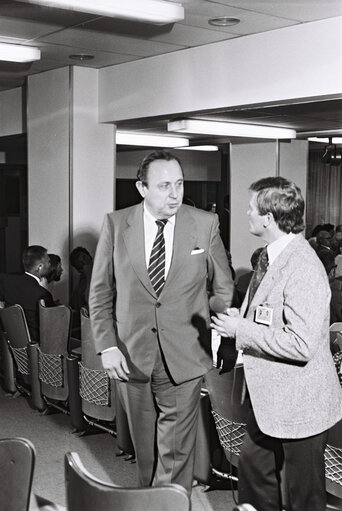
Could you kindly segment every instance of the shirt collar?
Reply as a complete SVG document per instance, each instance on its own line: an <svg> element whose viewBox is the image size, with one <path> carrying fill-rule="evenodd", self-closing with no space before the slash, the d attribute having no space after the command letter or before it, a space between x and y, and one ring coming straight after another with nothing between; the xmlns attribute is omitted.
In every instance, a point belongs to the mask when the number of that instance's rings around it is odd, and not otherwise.
<svg viewBox="0 0 342 511"><path fill-rule="evenodd" d="M32 277L40 284L40 280L39 277L36 276L28 272L26 272L24 273Z"/></svg>
<svg viewBox="0 0 342 511"><path fill-rule="evenodd" d="M154 221L159 220L151 214L146 207L144 202L143 208L144 210L144 218L147 222L156 224L154 223L156 222ZM176 214L167 219L167 221L174 225L175 225Z"/></svg>
<svg viewBox="0 0 342 511"><path fill-rule="evenodd" d="M295 234L291 232L291 233L286 234L285 232L283 236L271 243L267 246L267 252L269 261L269 265L271 265L274 261L291 241L295 238Z"/></svg>

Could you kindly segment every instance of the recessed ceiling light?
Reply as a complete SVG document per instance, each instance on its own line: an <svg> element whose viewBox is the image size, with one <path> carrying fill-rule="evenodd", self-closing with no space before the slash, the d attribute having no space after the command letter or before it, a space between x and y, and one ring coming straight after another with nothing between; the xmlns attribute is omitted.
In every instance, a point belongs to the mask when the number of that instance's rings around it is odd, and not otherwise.
<svg viewBox="0 0 342 511"><path fill-rule="evenodd" d="M209 18L208 22L210 25L223 27L226 26L232 26L237 24L240 23L240 19L226 16L217 16L215 17Z"/></svg>
<svg viewBox="0 0 342 511"><path fill-rule="evenodd" d="M88 61L94 59L94 55L88 54L72 54L68 56L70 57L69 58L74 60L83 61Z"/></svg>

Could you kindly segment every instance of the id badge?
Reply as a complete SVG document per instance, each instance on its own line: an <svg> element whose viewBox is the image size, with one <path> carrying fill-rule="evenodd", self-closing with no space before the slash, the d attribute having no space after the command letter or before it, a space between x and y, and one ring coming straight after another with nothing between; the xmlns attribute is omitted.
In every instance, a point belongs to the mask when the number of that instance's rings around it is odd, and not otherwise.
<svg viewBox="0 0 342 511"><path fill-rule="evenodd" d="M268 326L272 325L273 315L273 309L266 304L264 305L257 306L255 313L255 322L261 324L270 325Z"/></svg>

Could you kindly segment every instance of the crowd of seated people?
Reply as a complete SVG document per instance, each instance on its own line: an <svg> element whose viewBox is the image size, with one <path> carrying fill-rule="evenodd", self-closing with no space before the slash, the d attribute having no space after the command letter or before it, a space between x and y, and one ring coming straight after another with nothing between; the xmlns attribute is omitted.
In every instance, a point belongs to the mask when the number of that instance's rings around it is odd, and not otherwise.
<svg viewBox="0 0 342 511"><path fill-rule="evenodd" d="M31 245L24 249L22 256L23 274L12 274L0 273L0 306L5 307L18 304L23 308L32 342L39 341L39 300L44 300L47 307L55 306L60 304L59 300L54 299L53 294L55 283L60 281L63 271L61 258L58 254L48 253L46 248L39 245ZM76 268L80 275L79 281L70 303L77 317L80 313L81 307L87 307L92 266L92 257L84 247L78 247L70 253L70 264Z"/></svg>
<svg viewBox="0 0 342 511"><path fill-rule="evenodd" d="M315 227L309 240L315 250L323 265L328 276L331 290L330 319L330 324L342 321L342 225L337 225L336 228L331 224L322 224Z"/></svg>

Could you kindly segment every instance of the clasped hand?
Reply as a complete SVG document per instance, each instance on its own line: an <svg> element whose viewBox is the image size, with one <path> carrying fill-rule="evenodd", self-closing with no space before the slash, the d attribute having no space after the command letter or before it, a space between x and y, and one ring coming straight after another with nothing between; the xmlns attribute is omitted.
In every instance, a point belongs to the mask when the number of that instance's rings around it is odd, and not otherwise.
<svg viewBox="0 0 342 511"><path fill-rule="evenodd" d="M215 329L218 334L223 337L235 337L237 326L240 319L239 309L235 308L227 308L225 313L217 313L217 315L211 317L212 323L210 324L211 328Z"/></svg>

